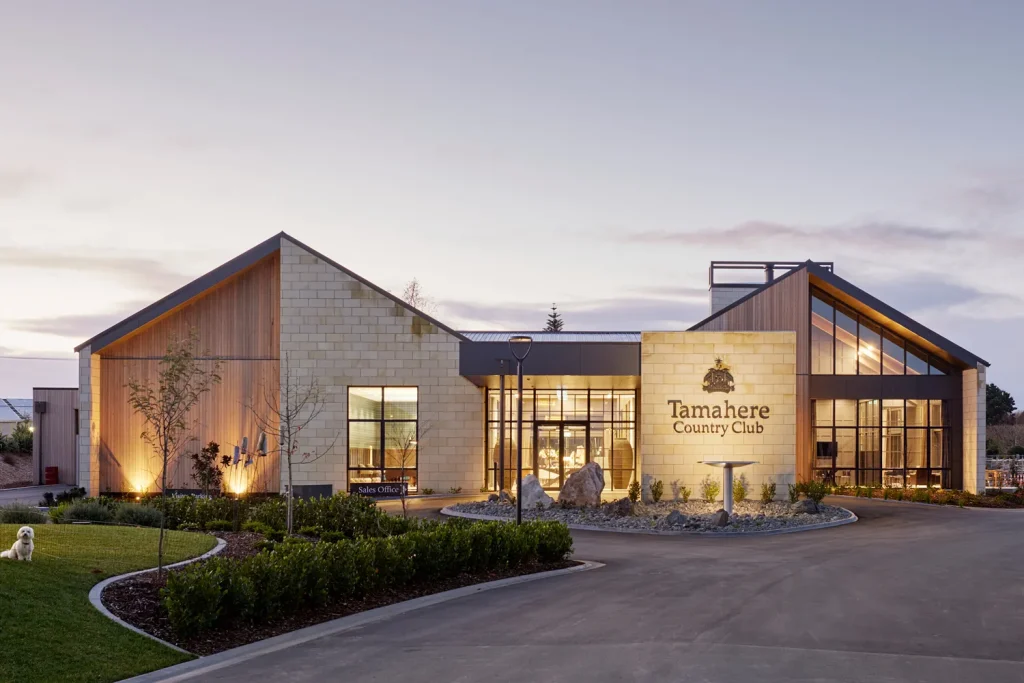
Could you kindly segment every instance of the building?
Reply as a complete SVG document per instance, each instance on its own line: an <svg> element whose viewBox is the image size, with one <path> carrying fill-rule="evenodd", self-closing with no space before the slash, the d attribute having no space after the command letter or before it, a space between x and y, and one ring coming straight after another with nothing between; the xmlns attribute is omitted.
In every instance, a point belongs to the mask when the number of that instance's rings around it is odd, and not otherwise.
<svg viewBox="0 0 1024 683"><path fill-rule="evenodd" d="M602 464L610 492L626 489L633 478L645 475L697 489L702 477L718 473L700 462L714 458L756 461L743 472L752 488L772 479L783 496L787 483L817 477L837 484L935 486L980 490L984 487L985 362L836 275L830 263L715 262L711 268L711 316L686 331L536 333L524 367L523 468L553 490L588 460ZM143 424L128 406L125 385L129 377L153 378L169 338L195 330L205 353L220 359L222 381L204 396L196 410L195 450L213 440L231 457L226 486L235 491L281 491L285 473L272 442L265 457L252 452L259 435L254 413L273 415L286 377L303 384L314 376L324 392L324 409L303 435L301 448L329 453L294 467L296 492L306 495L349 489L354 483L406 481L413 490L474 491L509 481L516 448L515 364L508 343L513 332L463 332L450 328L282 232L80 345L78 481L92 492L154 491L160 466L139 437ZM186 464L173 472L173 488L196 488ZM736 279L754 270L759 282Z"/></svg>

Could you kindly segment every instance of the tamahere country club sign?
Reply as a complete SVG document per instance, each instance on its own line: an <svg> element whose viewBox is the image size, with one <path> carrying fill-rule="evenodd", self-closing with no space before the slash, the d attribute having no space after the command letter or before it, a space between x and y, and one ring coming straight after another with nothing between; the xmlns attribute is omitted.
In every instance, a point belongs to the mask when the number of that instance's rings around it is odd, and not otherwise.
<svg viewBox="0 0 1024 683"><path fill-rule="evenodd" d="M666 401L671 408L674 432L682 434L716 434L724 438L728 433L745 434L758 434L764 431L763 421L770 419L772 409L768 406L753 404L734 405L727 399L721 404L710 405L702 404L688 404L682 400L670 399ZM718 393L730 393L735 391L735 381L730 369L721 358L716 358L715 365L708 370L702 381L702 389L709 394Z"/></svg>

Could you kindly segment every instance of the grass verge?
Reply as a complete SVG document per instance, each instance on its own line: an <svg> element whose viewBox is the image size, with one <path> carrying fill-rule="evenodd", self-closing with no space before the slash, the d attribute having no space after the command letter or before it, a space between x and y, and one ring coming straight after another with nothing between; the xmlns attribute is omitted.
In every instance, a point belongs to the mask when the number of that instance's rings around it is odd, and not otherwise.
<svg viewBox="0 0 1024 683"><path fill-rule="evenodd" d="M119 626L92 607L87 596L93 585L110 576L156 566L158 529L91 525L45 525L34 526L36 550L32 563L0 560L0 635L0 681L45 681L92 682L115 681L185 661L188 657ZM217 541L209 535L171 531L165 544L165 562L171 563L199 555L213 548ZM19 525L0 525L0 546L9 547Z"/></svg>

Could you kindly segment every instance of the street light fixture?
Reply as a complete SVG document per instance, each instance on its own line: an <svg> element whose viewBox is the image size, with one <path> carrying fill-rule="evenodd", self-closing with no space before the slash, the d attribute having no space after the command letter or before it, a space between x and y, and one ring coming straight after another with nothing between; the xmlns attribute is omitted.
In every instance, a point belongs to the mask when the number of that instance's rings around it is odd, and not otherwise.
<svg viewBox="0 0 1024 683"><path fill-rule="evenodd" d="M517 512L516 519L517 525L521 524L522 518L522 449L523 385L523 363L531 350L533 341L532 337L525 335L513 335L508 341L511 353L517 360L517 433L516 445L517 449L517 483L516 496ZM522 352L522 356L517 350L517 344Z"/></svg>

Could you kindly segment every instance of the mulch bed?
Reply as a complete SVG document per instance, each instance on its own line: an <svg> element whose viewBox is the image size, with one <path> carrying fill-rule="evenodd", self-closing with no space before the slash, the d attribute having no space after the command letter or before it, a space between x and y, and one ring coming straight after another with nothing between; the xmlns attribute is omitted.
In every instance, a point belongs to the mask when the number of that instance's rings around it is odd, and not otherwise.
<svg viewBox="0 0 1024 683"><path fill-rule="evenodd" d="M582 562L569 560L555 563L530 565L508 570L474 574L464 574L436 582L407 586L399 590L388 591L356 600L350 600L302 610L294 614L267 622L211 630L199 636L185 639L179 637L172 629L160 601L160 591L167 579L158 577L154 571L111 584L102 594L103 604L119 618L163 640L174 644L196 655L205 656L327 621L419 597L479 583L575 566ZM218 556L243 557L257 553L255 546L263 537L259 534L239 533L217 533L227 541L227 546Z"/></svg>
<svg viewBox="0 0 1024 683"><path fill-rule="evenodd" d="M5 452L0 455L0 488L12 488L32 486L32 454L13 453Z"/></svg>

